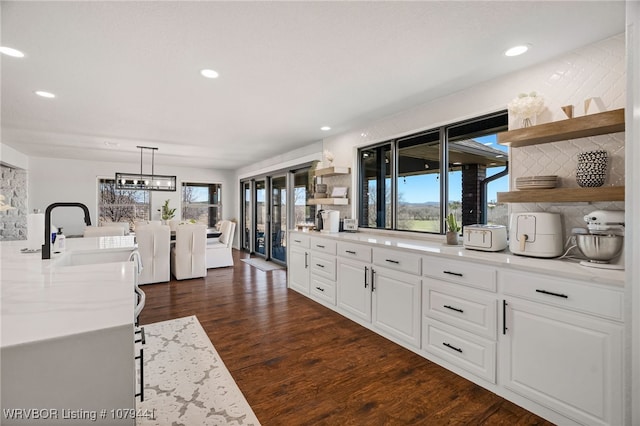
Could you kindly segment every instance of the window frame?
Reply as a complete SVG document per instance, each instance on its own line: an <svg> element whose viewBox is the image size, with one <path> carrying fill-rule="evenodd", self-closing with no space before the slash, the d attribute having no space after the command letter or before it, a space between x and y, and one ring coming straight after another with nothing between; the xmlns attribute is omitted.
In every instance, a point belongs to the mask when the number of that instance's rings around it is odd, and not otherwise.
<svg viewBox="0 0 640 426"><path fill-rule="evenodd" d="M106 176L102 177L98 176L97 179L97 221L96 225L100 225L107 222L101 219L104 217L101 213L103 208L108 205L103 204L102 190L101 187L104 183L112 183L115 187L116 183L115 178ZM137 192L144 193L147 203L145 203L148 215L146 219L134 217L133 222L129 221L130 229L134 229L136 220L150 220L152 213L152 191L141 189L121 189L113 188L117 191L128 192ZM119 204L122 206L130 206L137 210L137 204Z"/></svg>
<svg viewBox="0 0 640 426"><path fill-rule="evenodd" d="M491 113L426 129L413 133L396 137L369 145L358 147L357 152L357 163L359 196L357 202L357 211L360 218L360 227L378 230L408 232L416 232L421 234L442 235L446 233L445 219L448 213L449 205L449 155L451 148L450 139L458 140L460 136L471 139L475 137L497 133L508 129L508 110L500 110ZM438 132L439 136L439 168L440 180L439 189L440 217L439 232L431 232L398 228L398 216L399 206L398 193L399 163L400 158L399 151L401 142L411 138ZM390 163L391 201L390 218L391 227L370 226L364 220L364 210L369 208L363 201L365 192L369 190L365 185L365 172L362 158L364 152L386 146L390 146L391 159ZM488 184L495 180L488 177L483 180L482 188L477 195L481 198L483 204L482 219L486 223L487 219L486 210L488 201L484 193ZM450 136L452 130L468 128L472 131L475 125L482 126L481 122L490 125L493 121L501 123L499 125L456 135ZM501 177L509 174L508 153L506 153L507 160L504 169L496 174ZM376 224L380 223L380 219L376 218ZM387 223L387 217L383 221Z"/></svg>
<svg viewBox="0 0 640 426"><path fill-rule="evenodd" d="M182 220L186 220L185 209L190 207L195 208L201 208L206 207L208 220L206 224L208 228L213 228L223 219L223 212L222 193L223 187L222 183L216 182L204 182L182 181L180 187L180 211ZM216 190L221 192L217 195L218 203L187 203L185 200L185 187L208 187L208 200L210 201L212 196L211 189L212 186L216 186ZM212 208L217 208L217 216L212 225L210 213Z"/></svg>

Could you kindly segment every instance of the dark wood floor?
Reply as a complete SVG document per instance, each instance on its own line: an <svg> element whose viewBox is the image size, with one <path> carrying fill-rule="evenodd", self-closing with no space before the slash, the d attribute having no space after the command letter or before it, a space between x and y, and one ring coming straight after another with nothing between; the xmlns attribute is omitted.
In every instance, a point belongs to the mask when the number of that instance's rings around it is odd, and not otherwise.
<svg viewBox="0 0 640 426"><path fill-rule="evenodd" d="M235 267L210 269L206 278L143 286L148 300L140 318L142 324L196 315L260 421L264 425L530 425L549 425L546 421L437 365L383 338L286 287L286 270L263 272L240 261L246 254L234 250Z"/></svg>

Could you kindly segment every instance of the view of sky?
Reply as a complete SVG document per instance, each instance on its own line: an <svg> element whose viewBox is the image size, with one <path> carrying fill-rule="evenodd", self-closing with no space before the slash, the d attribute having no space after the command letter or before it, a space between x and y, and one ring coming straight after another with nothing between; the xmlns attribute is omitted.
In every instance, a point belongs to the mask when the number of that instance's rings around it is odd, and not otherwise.
<svg viewBox="0 0 640 426"><path fill-rule="evenodd" d="M423 175L404 178L400 178L398 184L398 191L403 201L410 203L414 203L435 202L439 201L439 181L434 173L433 175ZM454 172L449 174L449 201L461 201L461 182L462 176L461 172ZM488 185L488 201L497 200L497 192L503 192L508 191L508 175ZM507 152L508 147L497 144L497 137L495 134L487 136L473 138L477 141L493 148ZM503 171L504 167L497 167L488 170L487 176Z"/></svg>

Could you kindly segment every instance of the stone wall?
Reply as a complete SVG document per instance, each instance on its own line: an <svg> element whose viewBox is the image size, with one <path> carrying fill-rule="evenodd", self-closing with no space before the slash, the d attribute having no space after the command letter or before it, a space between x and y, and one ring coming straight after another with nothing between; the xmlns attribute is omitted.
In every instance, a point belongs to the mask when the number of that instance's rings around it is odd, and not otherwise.
<svg viewBox="0 0 640 426"><path fill-rule="evenodd" d="M15 208L0 213L0 241L23 240L27 239L27 229L26 224L28 192L27 179L27 171L0 165L0 193L5 197L4 203Z"/></svg>

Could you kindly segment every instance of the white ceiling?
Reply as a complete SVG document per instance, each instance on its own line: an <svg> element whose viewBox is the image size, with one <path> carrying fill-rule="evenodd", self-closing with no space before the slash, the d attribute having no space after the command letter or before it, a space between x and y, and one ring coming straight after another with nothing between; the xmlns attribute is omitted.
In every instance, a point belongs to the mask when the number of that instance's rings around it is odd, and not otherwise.
<svg viewBox="0 0 640 426"><path fill-rule="evenodd" d="M533 64L624 31L624 2L594 1L541 2L537 1L381 2L2 2L1 44L22 50L27 57L19 59L2 55L2 142L28 155L139 163L138 145L159 147L155 164L234 169L361 126L370 121ZM507 47L530 42L530 52L515 59L501 55ZM219 79L204 79L198 72L205 67L219 71ZM36 89L56 93L56 99L44 99L33 94ZM319 130L324 124L333 127L328 133Z"/></svg>

